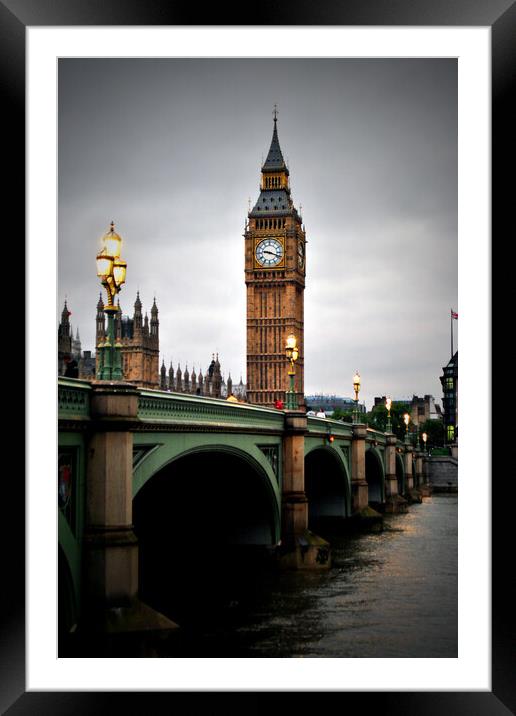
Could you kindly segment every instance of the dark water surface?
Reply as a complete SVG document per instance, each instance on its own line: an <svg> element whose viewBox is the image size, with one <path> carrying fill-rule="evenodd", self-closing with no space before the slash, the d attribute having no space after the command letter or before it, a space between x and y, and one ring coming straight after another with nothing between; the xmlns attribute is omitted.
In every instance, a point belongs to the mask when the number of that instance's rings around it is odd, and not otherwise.
<svg viewBox="0 0 516 716"><path fill-rule="evenodd" d="M160 644L155 655L166 657L377 657L457 657L457 495L435 495L420 504L412 505L407 514L385 516L384 531L377 534L331 536L333 565L330 570L323 572L278 572L247 558L228 560L221 554L219 565L199 565L196 571L188 575L189 589L181 604L163 609L182 626L176 635Z"/></svg>

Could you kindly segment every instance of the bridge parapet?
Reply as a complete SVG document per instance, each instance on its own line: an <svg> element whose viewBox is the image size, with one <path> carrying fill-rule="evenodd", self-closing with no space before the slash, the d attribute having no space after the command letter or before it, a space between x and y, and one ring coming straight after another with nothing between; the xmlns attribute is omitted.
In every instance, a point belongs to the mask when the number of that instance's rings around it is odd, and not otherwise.
<svg viewBox="0 0 516 716"><path fill-rule="evenodd" d="M370 428L367 428L366 438L366 442L371 443L375 445L386 446L386 433Z"/></svg>
<svg viewBox="0 0 516 716"><path fill-rule="evenodd" d="M307 425L308 433L317 434L327 434L329 433L337 437L342 437L351 439L353 432L351 424L325 418L319 418L311 416L307 418Z"/></svg>
<svg viewBox="0 0 516 716"><path fill-rule="evenodd" d="M238 403L234 403L219 399L150 390L140 390L137 416L142 425L159 424L163 426L182 427L191 427L198 426L207 428L226 429L236 429L246 431L282 433L284 428L284 413L278 410Z"/></svg>
<svg viewBox="0 0 516 716"><path fill-rule="evenodd" d="M81 420L90 419L90 406L92 386L89 382L71 378L58 378L58 419L63 420Z"/></svg>

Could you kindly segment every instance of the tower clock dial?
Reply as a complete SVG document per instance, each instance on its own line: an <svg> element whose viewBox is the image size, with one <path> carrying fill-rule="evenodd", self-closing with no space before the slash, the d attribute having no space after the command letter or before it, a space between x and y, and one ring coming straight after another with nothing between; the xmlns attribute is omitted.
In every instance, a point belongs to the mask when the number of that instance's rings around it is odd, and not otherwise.
<svg viewBox="0 0 516 716"><path fill-rule="evenodd" d="M275 238L267 238L257 243L255 251L255 257L258 264L265 268L270 268L278 266L283 261L284 255L284 248L282 242Z"/></svg>

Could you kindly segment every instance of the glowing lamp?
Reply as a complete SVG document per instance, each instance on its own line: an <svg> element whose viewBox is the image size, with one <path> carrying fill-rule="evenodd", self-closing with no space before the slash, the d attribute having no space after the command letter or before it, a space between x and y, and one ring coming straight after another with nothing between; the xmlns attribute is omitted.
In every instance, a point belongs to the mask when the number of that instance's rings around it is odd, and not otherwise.
<svg viewBox="0 0 516 716"><path fill-rule="evenodd" d="M102 238L105 253L114 258L120 257L122 240L120 236L114 231L114 224L112 221L111 224L110 229Z"/></svg>
<svg viewBox="0 0 516 716"><path fill-rule="evenodd" d="M111 257L104 254L99 254L96 259L97 267L97 276L104 281L111 275L113 264L113 260Z"/></svg>
<svg viewBox="0 0 516 716"><path fill-rule="evenodd" d="M127 263L119 258L114 261L113 271L113 275L115 283L117 287L121 287L125 283L126 277L126 273Z"/></svg>
<svg viewBox="0 0 516 716"><path fill-rule="evenodd" d="M297 343L296 337L292 334L288 335L285 349L288 360L296 360L298 356ZM296 358L294 358L294 353L296 353Z"/></svg>

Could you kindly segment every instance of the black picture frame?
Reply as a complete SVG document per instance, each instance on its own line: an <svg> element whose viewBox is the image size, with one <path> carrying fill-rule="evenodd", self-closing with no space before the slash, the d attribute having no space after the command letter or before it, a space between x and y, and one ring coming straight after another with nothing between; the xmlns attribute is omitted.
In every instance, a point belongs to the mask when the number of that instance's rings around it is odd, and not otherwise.
<svg viewBox="0 0 516 716"><path fill-rule="evenodd" d="M431 2L427 0L364 0L336 1L285 0L252 6L253 15L245 16L241 6L211 4L202 8L203 22L198 23L199 7L161 0L0 0L0 66L4 113L4 146L16 149L8 175L6 223L13 223L7 233L20 245L25 209L25 32L26 26L101 25L295 25L490 26L492 33L492 209L493 273L501 287L513 284L508 275L512 262L498 258L510 248L503 242L515 232L509 219L514 203L514 181L504 179L514 174L515 161L511 107L511 79L516 75L516 3L505 0ZM381 709L384 714L488 714L494 716L516 712L516 685L514 655L516 650L514 578L510 579L512 557L505 550L515 543L512 536L514 480L507 480L500 451L492 452L492 692L338 692L340 708ZM2 613L0 709L7 714L80 714L105 713L121 707L120 700L127 696L124 708L130 713L155 713L171 710L182 693L169 693L25 692L25 488L17 468L4 483L12 535L4 549L4 596L8 602ZM489 390L490 379L493 399L492 411L498 421L508 417L508 408L500 396L511 395L510 374L493 371L492 378L481 376L481 390ZM195 693L190 709L218 711L218 694ZM19 388L10 415L12 425L23 425L24 396ZM492 311L492 337L502 334L505 309L498 303L500 310ZM25 357L25 371L35 368L31 357ZM20 355L10 366L19 366ZM17 314L22 314L18 295Z"/></svg>

